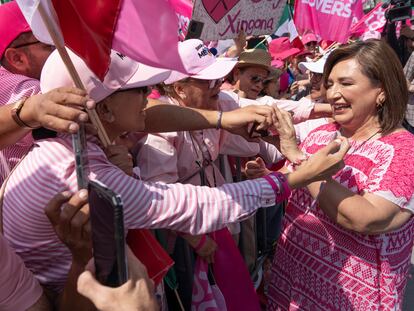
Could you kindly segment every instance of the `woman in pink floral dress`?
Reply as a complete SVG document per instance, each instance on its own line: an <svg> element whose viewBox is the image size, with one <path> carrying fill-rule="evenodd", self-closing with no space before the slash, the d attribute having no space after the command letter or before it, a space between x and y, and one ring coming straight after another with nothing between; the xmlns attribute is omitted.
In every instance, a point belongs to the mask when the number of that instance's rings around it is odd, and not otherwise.
<svg viewBox="0 0 414 311"><path fill-rule="evenodd" d="M297 157L312 155L338 135L348 137L351 147L344 159L346 166L330 180L314 183L305 188L295 190L291 196L284 220L283 232L277 246L268 293L268 310L401 310L413 243L414 229L414 136L401 127L408 96L406 83L401 66L395 54L387 44L376 39L352 44L339 48L330 55L325 66L324 81L335 122L313 130L301 144Z"/></svg>

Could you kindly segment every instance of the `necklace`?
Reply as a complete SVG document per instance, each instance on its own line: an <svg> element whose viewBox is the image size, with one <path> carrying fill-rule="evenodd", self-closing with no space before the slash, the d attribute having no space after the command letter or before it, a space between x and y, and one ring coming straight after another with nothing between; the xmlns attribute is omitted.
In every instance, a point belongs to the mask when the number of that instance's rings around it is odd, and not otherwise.
<svg viewBox="0 0 414 311"><path fill-rule="evenodd" d="M352 154L358 150L359 150L368 142L373 138L380 133L380 130L378 130L374 133L359 145L354 148L354 142L356 142L357 141L353 141L351 144L351 148L348 151L343 160L345 160ZM356 146L358 144L357 142Z"/></svg>

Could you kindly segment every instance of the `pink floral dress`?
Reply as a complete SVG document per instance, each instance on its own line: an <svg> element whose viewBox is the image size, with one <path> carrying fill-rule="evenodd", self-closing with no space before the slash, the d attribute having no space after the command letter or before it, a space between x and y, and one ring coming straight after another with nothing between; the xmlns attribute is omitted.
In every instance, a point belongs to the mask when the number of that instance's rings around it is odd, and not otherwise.
<svg viewBox="0 0 414 311"><path fill-rule="evenodd" d="M409 267L414 235L414 217L396 231L375 235L364 235L346 229L329 219L304 187L293 192L287 208L281 237L278 244L272 270L272 276L268 291L268 310L364 310L400 310ZM345 158L346 165L334 178L354 193L361 194L368 192L382 197L409 211L414 212L414 136L406 131L393 133L376 140L352 143L351 148ZM302 144L302 150L308 154L312 154L330 142L335 136L338 130L338 124L328 124L313 130Z"/></svg>

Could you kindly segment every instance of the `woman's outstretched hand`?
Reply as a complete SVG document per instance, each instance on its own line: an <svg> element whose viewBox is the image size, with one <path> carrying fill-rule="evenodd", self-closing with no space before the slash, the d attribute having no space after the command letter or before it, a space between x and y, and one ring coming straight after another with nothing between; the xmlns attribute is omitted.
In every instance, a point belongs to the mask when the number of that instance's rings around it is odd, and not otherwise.
<svg viewBox="0 0 414 311"><path fill-rule="evenodd" d="M348 140L343 137L339 137L320 150L296 167L296 170L288 175L288 181L291 187L294 188L302 187L312 182L316 181L325 180L331 177L344 167L344 163L343 159L350 147Z"/></svg>

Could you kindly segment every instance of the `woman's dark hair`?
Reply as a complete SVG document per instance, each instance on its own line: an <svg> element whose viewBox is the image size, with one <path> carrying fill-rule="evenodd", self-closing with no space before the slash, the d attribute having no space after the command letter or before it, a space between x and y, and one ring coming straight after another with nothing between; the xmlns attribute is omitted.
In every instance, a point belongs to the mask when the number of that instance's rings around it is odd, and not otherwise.
<svg viewBox="0 0 414 311"><path fill-rule="evenodd" d="M383 133L388 133L397 127L401 125L405 115L408 99L408 91L406 79L404 75L402 66L396 54L388 44L380 40L371 40L355 42L348 45L342 46L332 52L329 56L325 64L323 82L325 87L327 87L328 78L334 66L341 61L349 59L354 59L359 63L361 71L371 82L375 86L379 86L383 89L385 96L385 100L382 106L378 108L379 121Z"/></svg>

